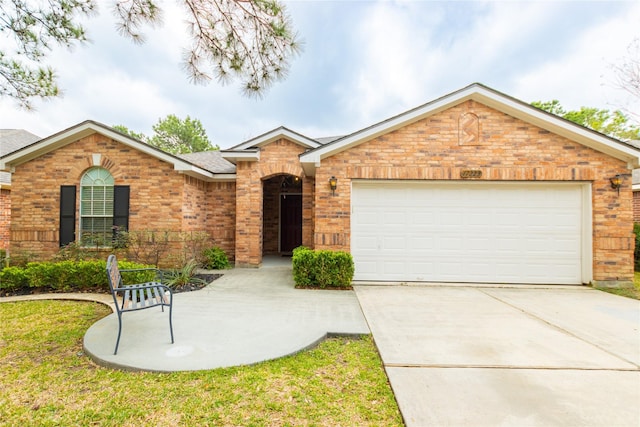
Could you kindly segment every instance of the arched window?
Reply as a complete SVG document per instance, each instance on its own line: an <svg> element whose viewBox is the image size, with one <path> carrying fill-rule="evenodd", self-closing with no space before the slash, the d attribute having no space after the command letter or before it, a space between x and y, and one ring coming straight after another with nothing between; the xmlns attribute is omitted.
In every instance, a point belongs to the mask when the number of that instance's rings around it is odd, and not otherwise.
<svg viewBox="0 0 640 427"><path fill-rule="evenodd" d="M110 244L113 235L114 197L114 178L105 168L95 167L88 170L83 176L81 180L80 199L80 241L82 245L89 246L105 246Z"/></svg>

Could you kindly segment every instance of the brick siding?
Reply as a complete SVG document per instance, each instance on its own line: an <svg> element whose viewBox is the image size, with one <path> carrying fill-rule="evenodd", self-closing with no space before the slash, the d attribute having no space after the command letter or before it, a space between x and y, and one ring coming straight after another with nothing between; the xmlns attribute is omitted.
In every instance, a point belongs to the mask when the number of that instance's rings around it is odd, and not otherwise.
<svg viewBox="0 0 640 427"><path fill-rule="evenodd" d="M110 171L114 178L115 185L130 185L130 196L129 230L134 231L146 230L176 232L199 229L205 221L198 222L198 217L192 220L188 209L194 209L191 204L183 214L184 193L198 191L198 184L186 183L184 176L176 173L171 165L99 134L93 134L18 166L12 178L12 215L10 245L12 254L30 253L41 259L48 259L59 250L59 210L61 185L76 185L78 190L76 204L79 203L80 178L91 167L100 166ZM193 204L204 202L202 197ZM78 230L79 214L75 225ZM173 250L180 249L174 244ZM94 158L99 161L95 165Z"/></svg>
<svg viewBox="0 0 640 427"><path fill-rule="evenodd" d="M10 226L11 204L10 189L0 189L0 249L8 250L9 246Z"/></svg>
<svg viewBox="0 0 640 427"><path fill-rule="evenodd" d="M285 139L280 139L261 148L259 162L238 162L236 172L237 197L236 204L236 266L257 266L261 264L265 249L264 244L263 189L263 181L278 175L291 175L300 177L303 181L303 244L309 245L313 230L308 228L313 224L312 215L313 192L309 189L313 180L305 177L301 166L299 162L298 155L304 151L303 147ZM270 243L266 250L272 250L274 246ZM272 229L267 230L272 233Z"/></svg>
<svg viewBox="0 0 640 427"><path fill-rule="evenodd" d="M592 183L593 245L593 279L600 282L629 281L633 279L633 255L631 171L627 170L625 163L475 102L469 101L325 159L316 172L315 217L314 247L321 249L350 250L350 227L351 179L366 179L459 180L462 169L478 169L482 171L482 180L537 181L588 181ZM473 113L478 117L478 140L469 142L461 139L458 126L461 115ZM610 188L609 178L617 174L624 176L620 194ZM338 177L338 187L335 197L331 195L327 180L332 176Z"/></svg>

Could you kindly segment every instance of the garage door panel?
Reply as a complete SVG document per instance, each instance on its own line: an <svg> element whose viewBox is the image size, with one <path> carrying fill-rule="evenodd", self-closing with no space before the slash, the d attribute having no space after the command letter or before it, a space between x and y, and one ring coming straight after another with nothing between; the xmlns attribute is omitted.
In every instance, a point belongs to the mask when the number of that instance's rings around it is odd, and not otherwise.
<svg viewBox="0 0 640 427"><path fill-rule="evenodd" d="M506 185L491 183L451 184L416 182L381 182L354 182L352 194L352 251L356 265L356 280L484 282L541 283L582 283L582 250L583 198L581 185L518 184Z"/></svg>

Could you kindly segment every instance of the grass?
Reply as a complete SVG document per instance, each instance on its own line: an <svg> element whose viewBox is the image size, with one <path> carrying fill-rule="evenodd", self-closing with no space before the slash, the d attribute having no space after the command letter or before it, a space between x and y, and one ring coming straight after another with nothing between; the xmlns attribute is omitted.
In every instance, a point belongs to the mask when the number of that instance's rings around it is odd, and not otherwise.
<svg viewBox="0 0 640 427"><path fill-rule="evenodd" d="M137 426L141 425L184 426L201 425L236 426L402 426L402 420L378 355L371 339L331 339L312 350L293 356L252 366L167 374L157 373L130 373L96 366L82 353L82 338L87 328L110 311L100 304L63 301L0 303L0 424L15 426L90 425L111 426Z"/></svg>
<svg viewBox="0 0 640 427"><path fill-rule="evenodd" d="M635 299L640 301L640 272L634 272L634 286L629 288L596 288L602 291L614 294L621 296Z"/></svg>

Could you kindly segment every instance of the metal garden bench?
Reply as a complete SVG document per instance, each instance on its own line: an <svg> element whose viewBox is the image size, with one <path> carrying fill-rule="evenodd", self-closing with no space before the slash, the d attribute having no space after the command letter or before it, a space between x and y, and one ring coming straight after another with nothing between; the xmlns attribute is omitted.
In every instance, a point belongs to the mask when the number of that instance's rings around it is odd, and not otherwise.
<svg viewBox="0 0 640 427"><path fill-rule="evenodd" d="M106 269L110 288L116 308L119 324L118 335L114 352L114 356L117 354L122 328L122 314L126 312L135 311L160 306L163 312L165 306L169 306L169 323L172 345L174 340L172 325L172 310L173 294L170 288L161 284L161 282L150 282L138 284L125 285L120 272L126 272L150 270L154 270L161 276L161 272L155 268L135 269L126 269L120 270L115 255L110 255L107 260Z"/></svg>

